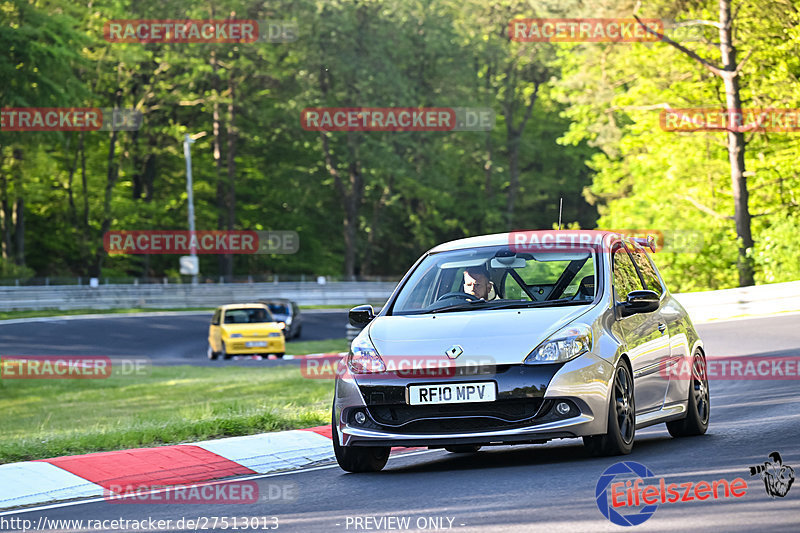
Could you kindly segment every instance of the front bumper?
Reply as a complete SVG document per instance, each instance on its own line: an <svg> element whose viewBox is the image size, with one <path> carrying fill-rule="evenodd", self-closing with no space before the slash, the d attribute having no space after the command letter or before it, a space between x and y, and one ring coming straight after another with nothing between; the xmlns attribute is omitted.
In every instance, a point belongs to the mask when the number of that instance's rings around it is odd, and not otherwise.
<svg viewBox="0 0 800 533"><path fill-rule="evenodd" d="M225 340L225 345L227 353L231 355L235 355L281 353L285 353L285 340L282 338L271 338L268 340L264 338L238 338L234 339L229 339ZM267 346L255 346L247 347L247 343L252 343L255 342L265 342Z"/></svg>
<svg viewBox="0 0 800 533"><path fill-rule="evenodd" d="M337 379L333 414L342 446L439 446L462 444L496 444L537 443L556 438L567 438L606 433L609 383L614 368L604 360L589 353L566 363L539 365L500 365L436 380L399 378L385 375L362 375ZM412 384L462 383L492 381L498 388L495 402L462 404L408 405L406 397L407 387ZM561 401L571 406L568 413L560 414L554 408ZM357 412L365 413L365 421L359 424L355 417Z"/></svg>

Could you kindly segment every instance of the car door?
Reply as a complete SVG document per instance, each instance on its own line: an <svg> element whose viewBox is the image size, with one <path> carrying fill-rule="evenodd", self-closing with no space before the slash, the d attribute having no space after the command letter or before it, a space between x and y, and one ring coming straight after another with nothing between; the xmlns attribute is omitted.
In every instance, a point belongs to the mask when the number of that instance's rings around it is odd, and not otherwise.
<svg viewBox="0 0 800 533"><path fill-rule="evenodd" d="M217 309L213 315L209 329L209 343L213 351L217 352L221 351L221 330L220 326L221 318L221 310Z"/></svg>
<svg viewBox="0 0 800 533"><path fill-rule="evenodd" d="M637 415L662 408L668 382L660 372L670 355L669 338L665 333L667 328L660 328L661 321L659 311L649 313L638 313L625 317L617 316L617 323L626 345L626 352L631 362L633 371L635 400ZM629 292L646 288L641 276L628 250L624 246L620 245L613 250L613 278L615 299L617 303L625 303Z"/></svg>
<svg viewBox="0 0 800 533"><path fill-rule="evenodd" d="M655 265L648 253L644 249L639 250L632 250L635 262L641 273L647 288L658 293L661 300L658 312L660 316L660 328L667 328L664 332L668 337L670 355L662 374L667 381L668 388L665 398L665 405L679 401L684 401L687 393L685 380L677 379L676 373L689 354L688 339L682 324L684 313L667 291Z"/></svg>

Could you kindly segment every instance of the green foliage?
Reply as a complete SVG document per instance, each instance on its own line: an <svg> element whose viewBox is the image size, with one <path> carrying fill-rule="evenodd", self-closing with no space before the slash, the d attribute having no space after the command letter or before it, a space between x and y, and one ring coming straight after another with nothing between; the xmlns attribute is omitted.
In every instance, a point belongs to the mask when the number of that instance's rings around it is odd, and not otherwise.
<svg viewBox="0 0 800 533"><path fill-rule="evenodd" d="M424 2L384 0L357 3L321 0L264 4L245 0L192 4L146 0L104 0L92 4L61 7L57 1L4 0L0 10L13 24L0 27L0 43L10 52L0 56L0 74L7 80L0 92L3 105L129 107L143 112L145 122L138 132L118 132L111 154L111 133L0 133L0 178L7 178L7 199L25 199L25 261L39 275L159 276L176 272L175 256L105 256L101 238L106 229L182 229L186 227L185 172L181 142L184 133L204 133L192 147L197 229L224 228L228 209L234 211L236 229L295 230L300 234L300 253L289 256L235 256L234 271L238 275L272 273L339 275L343 272L345 203L326 164L320 133L302 130L298 119L303 108L317 106L477 106L495 108L499 121L492 132L388 133L331 133L328 139L334 167L345 173L354 161L364 181L356 207L356 273L394 275L402 273L422 251L444 240L504 229L504 212L509 181L505 121L508 98L519 100L511 117L519 123L535 72L547 58L516 43L513 50L498 28L508 15L524 13L525 3L511 2L498 11L474 1L469 8L451 0ZM556 144L569 125L548 86L542 88L533 116L522 134L520 182L515 220L518 227L546 227L555 220L558 195L566 196L565 218L591 226L596 216L579 194L589 184L588 147ZM109 19L223 18L231 15L258 20L294 20L301 30L295 42L272 44L121 44L104 41L103 24ZM235 208L227 205L229 134L235 135ZM215 278L222 272L219 257L201 256L202 275ZM505 95L504 68L516 69L515 95ZM219 169L215 158L214 110L219 111ZM493 168L488 183L484 172L488 160ZM228 117L228 104L234 105L235 122ZM14 160L14 149L22 149L23 159ZM19 246L14 240L9 260Z"/></svg>
<svg viewBox="0 0 800 533"><path fill-rule="evenodd" d="M800 279L800 248L798 244L798 228L800 228L800 214L796 210L785 213L783 217L775 217L778 219L776 223L762 231L754 253L756 263L760 270L759 282L772 283L780 281L796 280Z"/></svg>
<svg viewBox="0 0 800 533"><path fill-rule="evenodd" d="M518 17L630 17L638 5L632 1L609 3L454 0L278 1L229 0L188 4L170 0L102 0L88 4L43 0L0 0L0 106L127 107L143 112L144 126L137 132L0 133L0 205L3 275L38 275L164 276L177 272L175 255L107 256L101 245L104 231L124 229L186 229L187 205L182 141L185 133L198 136L192 148L197 229L238 229L298 231L301 244L298 254L235 256L234 274L342 275L350 257L355 275L399 275L426 249L445 240L515 228L550 228L557 219L558 198L564 198L564 222L586 228L649 229L699 232L704 239L700 253L663 253L658 260L673 291L735 286L737 247L731 187L724 133L665 133L658 124L663 107L720 107L725 99L718 79L685 55L663 43L521 43L508 40L508 21ZM796 172L797 134L749 134L746 156L758 281L795 280L790 243L797 218L800 177ZM800 36L797 12L774 0L759 0L738 9L736 43L740 57L751 54L741 73L742 98L749 107L800 107ZM496 113L493 131L416 133L332 132L325 137L300 127L301 110L317 106L416 106L489 107ZM103 23L115 19L211 19L229 17L298 22L298 39L287 44L111 44L103 38ZM713 20L717 3L659 0L641 7L642 17ZM683 43L717 63L717 28L705 27L706 42ZM201 275L214 280L227 270L217 256L200 256ZM24 203L23 236L17 235L16 202ZM346 245L346 227L355 228L352 245Z"/></svg>

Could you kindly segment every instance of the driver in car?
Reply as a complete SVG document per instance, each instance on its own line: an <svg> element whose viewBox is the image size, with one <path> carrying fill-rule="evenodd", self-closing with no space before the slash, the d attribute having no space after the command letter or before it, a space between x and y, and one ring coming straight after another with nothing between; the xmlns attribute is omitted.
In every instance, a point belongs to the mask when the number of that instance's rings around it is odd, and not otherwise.
<svg viewBox="0 0 800 533"><path fill-rule="evenodd" d="M494 287L493 283L489 279L489 275L488 271L484 265L467 267L464 272L464 292L479 298L486 300L493 300L498 298L497 292ZM492 298L488 297L492 292Z"/></svg>

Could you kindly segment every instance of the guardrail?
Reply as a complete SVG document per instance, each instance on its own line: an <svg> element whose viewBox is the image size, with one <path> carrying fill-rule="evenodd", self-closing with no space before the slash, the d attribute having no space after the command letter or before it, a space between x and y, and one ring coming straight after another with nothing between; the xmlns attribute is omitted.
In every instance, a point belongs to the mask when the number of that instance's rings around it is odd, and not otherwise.
<svg viewBox="0 0 800 533"><path fill-rule="evenodd" d="M148 308L162 309L167 308L212 307L229 303L242 303L260 299L288 298L302 305L328 305L332 304L355 305L365 303L384 303L395 287L397 282L330 282L323 284L312 282L282 282L278 283L263 283L152 285L100 285L96 287L76 286L0 287L0 311L54 309L64 310L77 309Z"/></svg>
<svg viewBox="0 0 800 533"><path fill-rule="evenodd" d="M265 283L140 285L60 286L0 287L0 311L54 309L67 310L76 309L214 307L218 305L272 298L288 298L305 305L356 305L366 303L383 304L395 288L396 282L370 281L338 281L322 284L311 282L295 282ZM800 311L800 281L712 291L674 294L696 323L749 315L761 315L779 312Z"/></svg>
<svg viewBox="0 0 800 533"><path fill-rule="evenodd" d="M675 294L676 299L685 307L692 319L696 323L728 319L743 316L765 315L784 312L800 311L800 281L770 284L739 288L700 292Z"/></svg>

